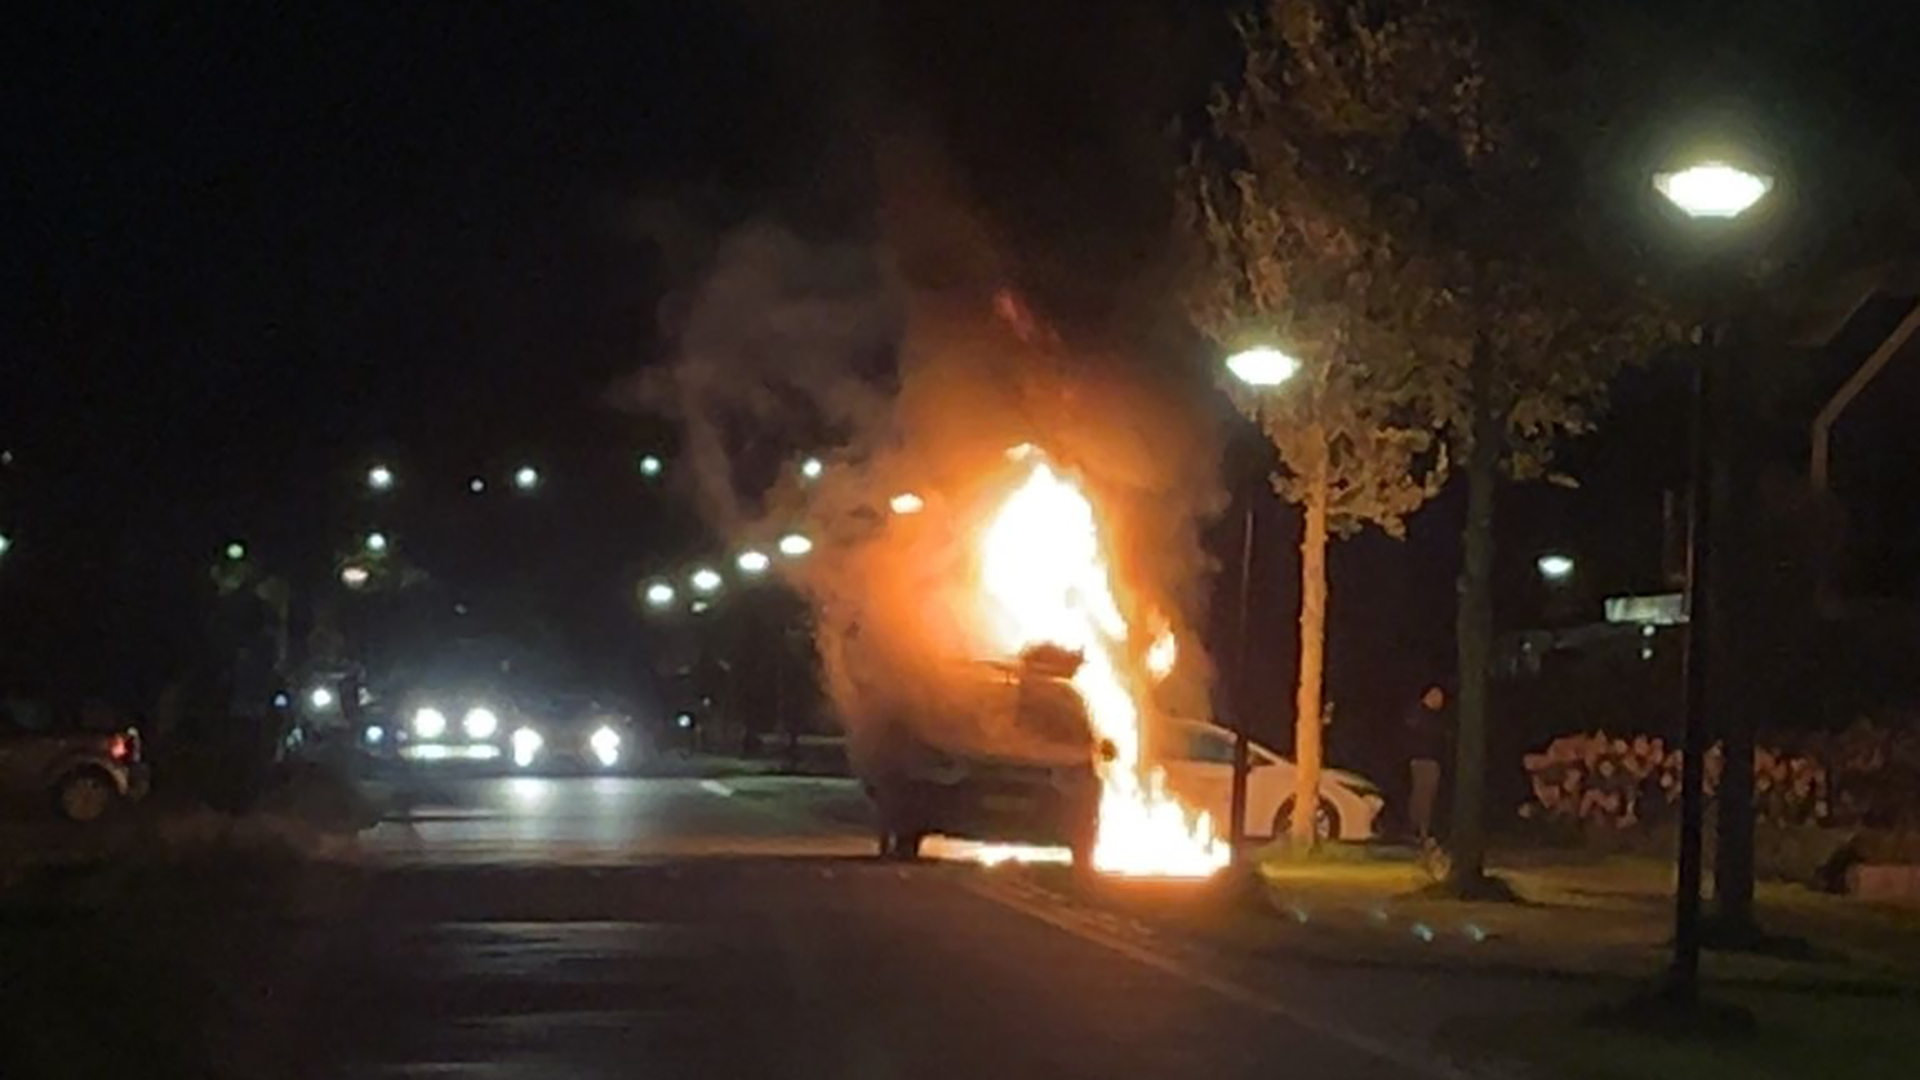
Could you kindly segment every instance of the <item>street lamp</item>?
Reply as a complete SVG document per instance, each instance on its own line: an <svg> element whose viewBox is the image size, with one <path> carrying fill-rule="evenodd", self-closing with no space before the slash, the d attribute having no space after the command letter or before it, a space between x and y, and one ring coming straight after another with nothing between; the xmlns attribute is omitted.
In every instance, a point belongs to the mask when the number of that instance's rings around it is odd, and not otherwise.
<svg viewBox="0 0 1920 1080"><path fill-rule="evenodd" d="M799 472L803 479L810 482L819 479L824 473L825 467L823 462L817 457L809 456L802 461L799 467Z"/></svg>
<svg viewBox="0 0 1920 1080"><path fill-rule="evenodd" d="M1285 383L1299 372L1301 365L1296 358L1282 350L1271 346L1253 346L1228 355L1225 361L1226 368L1238 381L1253 389L1269 389Z"/></svg>
<svg viewBox="0 0 1920 1080"><path fill-rule="evenodd" d="M515 488L523 492L529 492L535 489L540 485L542 478L538 469L531 465L522 465L516 469L512 475L512 481Z"/></svg>
<svg viewBox="0 0 1920 1080"><path fill-rule="evenodd" d="M1754 172L1720 161L1707 161L1673 171L1658 173L1654 179L1655 189L1690 218L1733 219L1746 213L1771 191L1774 182L1771 176Z"/></svg>
<svg viewBox="0 0 1920 1080"><path fill-rule="evenodd" d="M363 542L365 550L370 553L378 555L387 551L390 545L387 536L382 532L376 530L366 534Z"/></svg>
<svg viewBox="0 0 1920 1080"><path fill-rule="evenodd" d="M1708 708L1710 644L1714 618L1712 505L1726 461L1714 453L1715 371L1724 362L1715 327L1702 334L1695 358L1691 396L1687 597L1688 622L1685 641L1679 846L1677 862L1672 965L1668 988L1677 999L1690 1004L1697 999L1701 941L1701 897L1704 868L1705 760L1710 739ZM1688 218L1730 222L1757 206L1773 187L1773 178L1720 161L1705 161L1654 176L1653 187ZM1732 769L1720 797L1730 806L1751 781L1734 780Z"/></svg>
<svg viewBox="0 0 1920 1080"><path fill-rule="evenodd" d="M486 488L486 483L483 478L476 476L469 479L467 486L468 493L477 495L485 492Z"/></svg>
<svg viewBox="0 0 1920 1080"><path fill-rule="evenodd" d="M234 562L243 561L247 556L247 546L241 541L232 541L225 545L223 553L227 561Z"/></svg>
<svg viewBox="0 0 1920 1080"><path fill-rule="evenodd" d="M391 490L395 483L395 475L389 466L383 464L375 464L367 471L366 478L367 488L376 493L383 493Z"/></svg>
<svg viewBox="0 0 1920 1080"><path fill-rule="evenodd" d="M917 514L924 509L924 501L918 494L909 491L894 495L889 502L889 507L895 515L907 516Z"/></svg>
<svg viewBox="0 0 1920 1080"><path fill-rule="evenodd" d="M735 560L737 568L743 573L749 576L758 576L766 572L771 567L771 559L763 552L756 549L750 549L740 553Z"/></svg>
<svg viewBox="0 0 1920 1080"><path fill-rule="evenodd" d="M371 576L367 568L357 565L348 565L340 571L340 580L348 589L359 590L367 585Z"/></svg>
<svg viewBox="0 0 1920 1080"><path fill-rule="evenodd" d="M796 558L805 556L813 550L813 542L802 533L790 533L781 537L777 544L778 551L784 556L791 558Z"/></svg>
<svg viewBox="0 0 1920 1080"><path fill-rule="evenodd" d="M1541 578L1549 584L1562 584L1572 578L1576 568L1575 560L1568 555L1557 553L1547 553L1536 558L1536 568Z"/></svg>
<svg viewBox="0 0 1920 1080"><path fill-rule="evenodd" d="M701 567L694 570L689 576L689 584L695 592L704 595L711 595L719 591L724 583L724 579L720 573L708 567Z"/></svg>
<svg viewBox="0 0 1920 1080"><path fill-rule="evenodd" d="M648 479L656 479L664 473L664 460L656 454L649 453L641 456L638 462L638 468L641 475Z"/></svg>
<svg viewBox="0 0 1920 1080"><path fill-rule="evenodd" d="M671 584L663 581L655 581L646 586L643 593L645 601L649 606L655 609L664 609L672 605L677 598L677 592Z"/></svg>
<svg viewBox="0 0 1920 1080"><path fill-rule="evenodd" d="M1251 700L1249 611L1251 573L1256 527L1256 507L1265 489L1264 480L1257 491L1250 486L1245 494L1238 587L1234 673L1236 685L1234 716L1234 739L1230 801L1229 848L1231 858L1237 865L1243 857L1251 757L1249 733L1247 729L1247 703ZM1301 369L1299 361L1287 352L1271 345L1258 345L1239 350L1224 359L1225 368L1240 384L1259 395L1288 383Z"/></svg>

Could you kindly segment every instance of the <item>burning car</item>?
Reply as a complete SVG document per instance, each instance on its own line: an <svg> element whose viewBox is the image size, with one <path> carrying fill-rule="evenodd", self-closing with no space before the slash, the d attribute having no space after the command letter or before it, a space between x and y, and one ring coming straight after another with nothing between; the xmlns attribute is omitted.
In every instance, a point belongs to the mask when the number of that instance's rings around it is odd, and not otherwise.
<svg viewBox="0 0 1920 1080"><path fill-rule="evenodd" d="M863 772L866 789L877 808L881 857L916 859L925 836L934 835L983 841L1057 845L1070 849L1076 866L1090 866L1099 829L1101 759L1113 750L1097 736L1083 699L1070 680L1079 657L1038 650L1015 662L977 662L936 694L937 702L891 725Z"/></svg>

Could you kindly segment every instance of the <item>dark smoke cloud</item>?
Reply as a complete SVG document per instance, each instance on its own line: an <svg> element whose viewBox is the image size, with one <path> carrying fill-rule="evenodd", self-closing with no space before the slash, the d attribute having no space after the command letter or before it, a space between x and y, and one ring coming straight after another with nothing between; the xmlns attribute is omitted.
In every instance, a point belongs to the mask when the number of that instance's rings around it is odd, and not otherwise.
<svg viewBox="0 0 1920 1080"><path fill-rule="evenodd" d="M1208 565L1197 541L1199 524L1220 510L1219 449L1205 377L1197 377L1166 286L1165 147L1147 68L1132 68L1134 22L1067 48L1070 22L1029 14L1002 22L1004 37L969 20L880 21L871 36L885 51L886 106L850 110L870 121L871 238L826 243L765 222L742 227L720 243L686 305L672 365L641 383L643 402L680 422L707 519L731 541L761 543L797 525L816 538L818 549L790 572L814 606L823 666L836 707L858 736L877 718L916 713L915 698L937 688L977 648L970 531L1009 479L1008 447L1032 442L1088 487L1102 513L1141 651L1159 614L1183 632L1198 622ZM783 439L790 455L823 431L833 433L828 476L810 487L742 466L754 440ZM1193 708L1211 672L1191 633L1183 633L1182 694ZM905 490L926 498L925 513L897 519L884 511L888 497ZM1105 47L1112 68L1062 60ZM994 140L998 115L1009 146Z"/></svg>

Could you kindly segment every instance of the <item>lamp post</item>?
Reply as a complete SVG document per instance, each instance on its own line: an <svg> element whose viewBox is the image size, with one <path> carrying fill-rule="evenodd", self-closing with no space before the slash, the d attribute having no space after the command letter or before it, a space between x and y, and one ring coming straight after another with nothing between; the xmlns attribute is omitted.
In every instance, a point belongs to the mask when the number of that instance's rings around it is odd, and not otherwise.
<svg viewBox="0 0 1920 1080"><path fill-rule="evenodd" d="M1696 350L1691 395L1687 595L1688 627L1685 641L1680 825L1672 959L1667 990L1676 999L1689 1005L1697 1000L1701 939L1701 897L1703 877L1704 761L1710 743L1709 674L1715 616L1713 549L1714 505L1723 460L1713 452L1716 439L1715 375L1723 360L1718 327L1705 327ZM1757 205L1773 187L1773 178L1721 161L1706 161L1656 175L1653 187L1675 207L1695 222L1732 222Z"/></svg>
<svg viewBox="0 0 1920 1080"><path fill-rule="evenodd" d="M1252 695L1249 656L1250 585L1256 526L1256 508L1261 492L1250 489L1245 493L1237 596L1233 672L1235 681L1234 738L1230 801L1229 852L1236 867L1243 859L1251 756L1247 716ZM1298 360L1278 348L1263 345L1246 348L1229 355L1223 363L1233 378L1259 396L1287 383L1301 368Z"/></svg>

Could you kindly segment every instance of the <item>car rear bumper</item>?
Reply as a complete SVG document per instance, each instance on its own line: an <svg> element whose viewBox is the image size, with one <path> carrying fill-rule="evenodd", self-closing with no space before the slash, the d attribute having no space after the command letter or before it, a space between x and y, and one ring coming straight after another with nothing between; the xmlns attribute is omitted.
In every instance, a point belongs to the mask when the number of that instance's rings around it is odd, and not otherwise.
<svg viewBox="0 0 1920 1080"><path fill-rule="evenodd" d="M1071 845L1090 840L1097 825L1098 787L1090 786L1084 791L1047 786L1016 786L962 782L947 784L915 779L878 782L873 789L882 819L892 831L927 833L981 840Z"/></svg>

